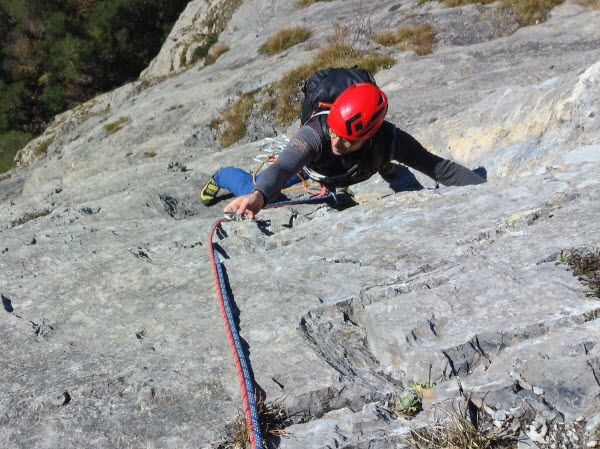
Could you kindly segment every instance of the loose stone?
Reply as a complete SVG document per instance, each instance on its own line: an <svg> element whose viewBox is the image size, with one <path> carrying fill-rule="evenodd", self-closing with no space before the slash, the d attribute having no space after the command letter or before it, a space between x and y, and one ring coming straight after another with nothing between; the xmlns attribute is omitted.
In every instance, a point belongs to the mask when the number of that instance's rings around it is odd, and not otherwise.
<svg viewBox="0 0 600 449"><path fill-rule="evenodd" d="M523 380L521 380L520 379L519 384L524 390L528 390L530 391L534 388L529 383Z"/></svg>

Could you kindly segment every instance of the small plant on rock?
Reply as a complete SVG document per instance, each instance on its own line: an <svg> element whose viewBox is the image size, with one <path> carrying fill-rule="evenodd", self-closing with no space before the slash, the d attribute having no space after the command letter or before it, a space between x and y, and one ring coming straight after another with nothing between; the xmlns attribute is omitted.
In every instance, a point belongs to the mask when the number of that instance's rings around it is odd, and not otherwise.
<svg viewBox="0 0 600 449"><path fill-rule="evenodd" d="M194 48L192 55L190 63L193 64L197 62L201 59L207 56L212 46L217 42L218 38L218 33L212 33L204 37L205 41L200 45Z"/></svg>
<svg viewBox="0 0 600 449"><path fill-rule="evenodd" d="M413 391L409 390L400 395L392 397L391 401L386 404L389 407L396 417L412 418L422 410L422 400L420 395Z"/></svg>
<svg viewBox="0 0 600 449"><path fill-rule="evenodd" d="M128 121L128 117L122 117L120 118L114 122L109 123L103 126L104 131L106 131L108 135L109 134L113 134L123 128L124 124Z"/></svg>
<svg viewBox="0 0 600 449"><path fill-rule="evenodd" d="M416 383L412 383L410 386L412 390L418 393L422 393L422 391L428 389L432 388L436 386L436 383L429 381L428 382Z"/></svg>
<svg viewBox="0 0 600 449"><path fill-rule="evenodd" d="M390 408L396 417L412 418L422 410L422 406L423 390L433 388L436 384L430 380L431 378L431 365L429 379L427 382L415 383L411 383L409 390L392 396L391 400L387 401L386 406Z"/></svg>
<svg viewBox="0 0 600 449"><path fill-rule="evenodd" d="M52 136L52 137L38 144L34 151L35 155L46 155L48 151L48 148L53 144L56 139L56 136Z"/></svg>

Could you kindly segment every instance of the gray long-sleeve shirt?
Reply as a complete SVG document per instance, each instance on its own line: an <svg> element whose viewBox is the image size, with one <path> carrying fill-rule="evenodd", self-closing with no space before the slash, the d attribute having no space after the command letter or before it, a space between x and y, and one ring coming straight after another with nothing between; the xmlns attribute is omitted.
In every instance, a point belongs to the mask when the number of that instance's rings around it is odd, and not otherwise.
<svg viewBox="0 0 600 449"><path fill-rule="evenodd" d="M307 167L312 170L329 176L342 175L348 170L357 165L362 166L365 173L363 180L369 177L384 164L392 160L399 162L419 171L447 186L461 186L482 183L486 180L464 166L430 153L415 138L386 121L375 136L364 144L360 150L341 156L334 155L331 148L331 141L324 129L324 116L312 120L300 129L274 163L262 174L255 187L269 200L275 198L280 192L287 181L296 173Z"/></svg>

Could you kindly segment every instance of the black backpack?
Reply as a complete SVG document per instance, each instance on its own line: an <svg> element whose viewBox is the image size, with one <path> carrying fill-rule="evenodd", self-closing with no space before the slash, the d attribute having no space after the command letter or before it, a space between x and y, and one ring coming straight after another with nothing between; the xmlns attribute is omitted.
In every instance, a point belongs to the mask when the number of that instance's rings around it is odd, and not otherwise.
<svg viewBox="0 0 600 449"><path fill-rule="evenodd" d="M356 83L364 82L376 85L375 79L367 70L359 68L356 66L348 69L344 68L330 68L317 71L310 76L305 82L302 90L304 97L301 108L301 124L303 125L310 119L313 114L328 109L323 107L319 107L319 103L325 103L330 104L348 87Z"/></svg>

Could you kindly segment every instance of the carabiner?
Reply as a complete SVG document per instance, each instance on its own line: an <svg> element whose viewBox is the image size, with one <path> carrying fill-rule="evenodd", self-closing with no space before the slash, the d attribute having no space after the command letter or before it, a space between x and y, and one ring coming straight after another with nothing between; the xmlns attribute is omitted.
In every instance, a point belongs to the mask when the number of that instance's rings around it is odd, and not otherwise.
<svg viewBox="0 0 600 449"><path fill-rule="evenodd" d="M241 221L248 218L246 214L239 215L234 211L225 211L225 213L224 218L230 221Z"/></svg>

